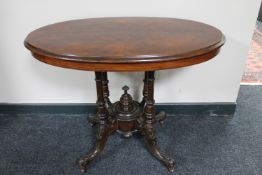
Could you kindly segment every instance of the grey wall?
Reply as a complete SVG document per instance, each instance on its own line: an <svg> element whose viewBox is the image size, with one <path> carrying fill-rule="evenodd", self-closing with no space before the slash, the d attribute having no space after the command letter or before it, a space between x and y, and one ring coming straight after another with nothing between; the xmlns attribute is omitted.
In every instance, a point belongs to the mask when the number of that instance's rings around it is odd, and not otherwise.
<svg viewBox="0 0 262 175"><path fill-rule="evenodd" d="M0 102L17 103L71 103L94 102L96 98L94 79L94 74L91 72L86 72L53 67L39 62L33 58L23 45L23 41L27 34L31 31L45 25L61 21L80 18L114 16L155 16L184 18L199 21L210 24L222 30L227 38L226 44L223 48L220 55L212 60L205 63L189 67L181 68L176 70L160 71L156 73L156 102L235 102L239 88L239 85L243 70L260 3L260 0L221 0L217 1L211 0L143 0L134 0L130 1L116 0L105 1L101 0L76 0L72 1L60 0L29 0L25 1L9 0L0 0L0 16L1 20L0 37ZM115 101L120 95L120 87L126 84L131 86L131 91L137 99L141 97L140 91L143 73L109 73L110 80L111 96ZM173 93L165 93L170 90Z"/></svg>

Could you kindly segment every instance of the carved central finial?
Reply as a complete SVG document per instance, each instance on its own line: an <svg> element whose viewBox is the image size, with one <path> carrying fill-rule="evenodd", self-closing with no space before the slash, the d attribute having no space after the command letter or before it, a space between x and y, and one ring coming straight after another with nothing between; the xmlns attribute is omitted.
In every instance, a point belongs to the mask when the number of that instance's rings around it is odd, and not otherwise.
<svg viewBox="0 0 262 175"><path fill-rule="evenodd" d="M129 89L129 87L125 85L125 86L122 87L122 90L124 90L124 93L127 94L127 92Z"/></svg>
<svg viewBox="0 0 262 175"><path fill-rule="evenodd" d="M129 87L125 85L126 86L122 87L122 90L124 90L124 94L121 96L120 101L121 106L122 110L127 112L128 111L132 110L133 108L132 103L133 105L133 100L130 94L128 94Z"/></svg>

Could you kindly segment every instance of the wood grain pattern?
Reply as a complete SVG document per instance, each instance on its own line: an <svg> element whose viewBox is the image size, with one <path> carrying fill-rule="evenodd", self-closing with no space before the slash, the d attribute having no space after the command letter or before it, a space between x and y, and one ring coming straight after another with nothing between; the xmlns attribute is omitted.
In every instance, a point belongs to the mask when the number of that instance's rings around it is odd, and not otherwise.
<svg viewBox="0 0 262 175"><path fill-rule="evenodd" d="M171 18L124 17L123 17L121 18L96 18L68 21L43 27L30 33L25 40L24 44L38 60L42 61L49 64L62 67L75 69L95 71L144 71L166 69L181 67L199 63L211 59L219 52L220 48L225 43L225 38L221 31L209 25L197 22L186 20Z"/></svg>

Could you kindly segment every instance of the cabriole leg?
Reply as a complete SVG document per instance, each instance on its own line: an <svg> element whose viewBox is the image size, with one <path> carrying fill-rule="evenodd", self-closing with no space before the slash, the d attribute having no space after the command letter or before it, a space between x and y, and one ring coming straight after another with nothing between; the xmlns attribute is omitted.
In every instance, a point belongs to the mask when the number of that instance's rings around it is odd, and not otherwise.
<svg viewBox="0 0 262 175"><path fill-rule="evenodd" d="M154 71L148 71L150 72L146 72L146 80L147 96L145 99L144 119L144 123L142 127L142 132L144 135L147 141L147 144L149 148L149 151L167 167L170 172L173 172L175 169L175 164L174 160L171 159L166 156L162 153L160 151L157 145L156 137L155 135L155 131L153 127L153 124L156 119L155 120L154 101Z"/></svg>
<svg viewBox="0 0 262 175"><path fill-rule="evenodd" d="M96 143L94 149L87 154L87 155L80 159L79 164L81 172L85 172L87 167L89 163L97 157L103 150L106 144L106 142L109 136L116 130L114 124L110 123L108 119L108 112L105 105L105 102L103 90L103 82L102 84L103 78L103 73L101 72L95 72L96 79L97 97L97 107L98 105L97 116L99 121L98 126L96 139Z"/></svg>

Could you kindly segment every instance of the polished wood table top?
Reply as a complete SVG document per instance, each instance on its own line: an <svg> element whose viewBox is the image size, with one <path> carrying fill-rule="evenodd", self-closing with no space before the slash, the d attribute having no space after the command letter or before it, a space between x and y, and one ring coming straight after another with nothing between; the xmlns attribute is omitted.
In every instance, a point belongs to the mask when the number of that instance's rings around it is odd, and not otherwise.
<svg viewBox="0 0 262 175"><path fill-rule="evenodd" d="M206 61L217 55L221 46L225 43L225 38L221 31L209 25L188 20L169 18L137 17L117 17L113 18L94 18L68 21L45 26L30 33L25 40L24 44L32 53L35 58L49 64L61 67L84 70L95 71L147 71L174 68L188 66Z"/></svg>

